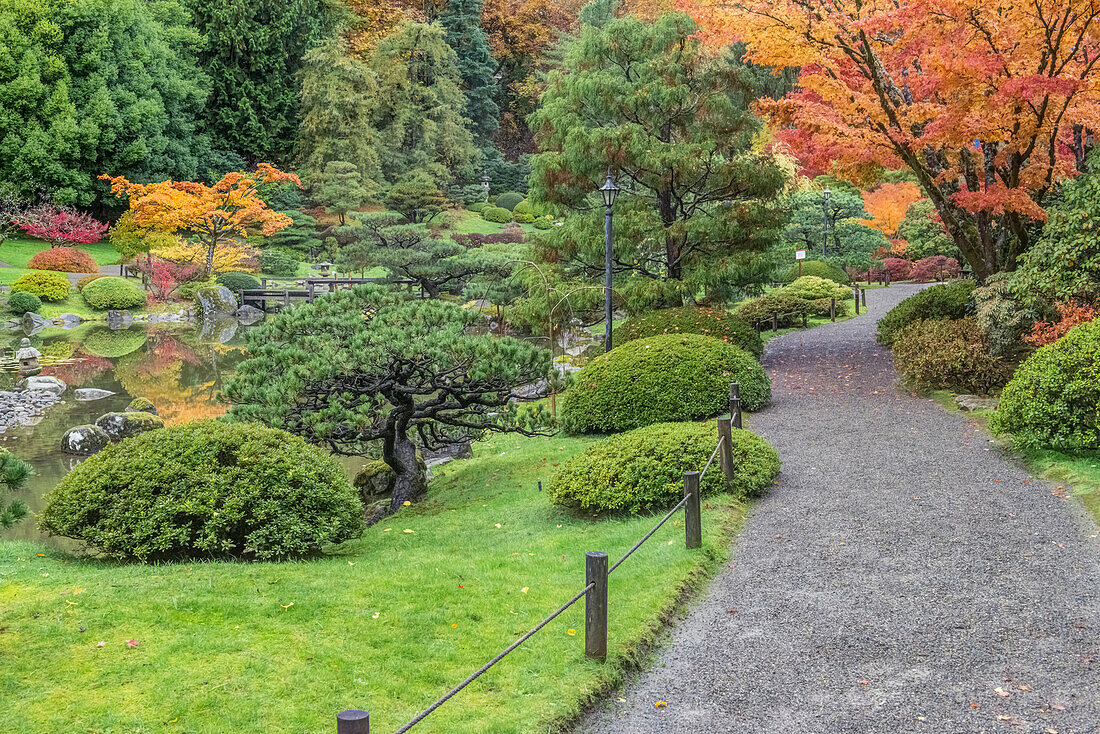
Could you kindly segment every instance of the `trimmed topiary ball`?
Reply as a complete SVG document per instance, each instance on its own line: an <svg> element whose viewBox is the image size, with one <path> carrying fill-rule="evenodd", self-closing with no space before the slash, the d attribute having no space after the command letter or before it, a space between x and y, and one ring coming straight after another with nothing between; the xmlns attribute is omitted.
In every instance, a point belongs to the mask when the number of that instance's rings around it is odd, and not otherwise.
<svg viewBox="0 0 1100 734"><path fill-rule="evenodd" d="M810 275L804 275L782 289L782 293L811 301L821 299L837 298L838 300L850 298L852 293L848 288L841 286L836 282L828 279Z"/></svg>
<svg viewBox="0 0 1100 734"><path fill-rule="evenodd" d="M1100 450L1100 321L1092 321L1073 328L1055 343L1040 348L1025 360L1002 391L999 405L993 416L992 426L996 431L1010 433L1016 445L1031 448L1045 448L1065 451Z"/></svg>
<svg viewBox="0 0 1100 734"><path fill-rule="evenodd" d="M78 280L75 287L80 291L90 283L101 278L110 277L108 275L99 273L90 273L85 275Z"/></svg>
<svg viewBox="0 0 1100 734"><path fill-rule="evenodd" d="M198 421L136 435L101 451L74 468L48 496L39 524L50 534L73 538L106 555L145 562L187 558L237 558L275 560L316 554L327 545L359 536L363 526L362 506L336 460L292 434L254 424Z"/></svg>
<svg viewBox="0 0 1100 734"><path fill-rule="evenodd" d="M493 206L486 206L481 212L481 216L484 220L497 223L507 223L512 221L512 215L510 210L501 207Z"/></svg>
<svg viewBox="0 0 1100 734"><path fill-rule="evenodd" d="M702 469L717 444L718 436L716 423L673 422L655 424L612 436L570 459L553 478L549 488L549 497L552 502L574 509L597 513L625 511L635 513L667 509L683 498L683 472ZM765 440L745 430L733 429L733 456L736 469L732 490L746 496L759 493L771 484L780 471L780 461L777 453ZM705 496L729 489L720 468L713 466L702 479L700 490Z"/></svg>
<svg viewBox="0 0 1100 734"><path fill-rule="evenodd" d="M31 293L44 301L53 302L59 302L65 300L71 289L71 285L67 277L58 272L44 271L36 271L22 275L12 283L11 288L13 292L20 292Z"/></svg>
<svg viewBox="0 0 1100 734"><path fill-rule="evenodd" d="M879 320L877 327L877 340L888 347L904 327L916 321L934 319L958 319L967 315L972 309L972 295L976 284L970 280L962 280L950 284L930 287L920 291L902 301Z"/></svg>
<svg viewBox="0 0 1100 734"><path fill-rule="evenodd" d="M27 292L15 292L8 299L7 307L10 312L17 315L22 315L29 312L33 312L37 313L42 307L42 301L36 296Z"/></svg>
<svg viewBox="0 0 1100 734"><path fill-rule="evenodd" d="M217 283L226 287L235 294L245 290L260 289L261 285L260 281L248 273L236 272L226 272L217 276L216 281Z"/></svg>
<svg viewBox="0 0 1100 734"><path fill-rule="evenodd" d="M85 251L70 247L57 247L41 251L33 256L28 263L27 268L35 270L41 270L80 273L95 273L98 269L98 265L92 256Z"/></svg>
<svg viewBox="0 0 1100 734"><path fill-rule="evenodd" d="M525 199L524 195L517 192L506 192L497 196L494 203L497 207L506 209L510 212L521 202Z"/></svg>
<svg viewBox="0 0 1100 734"><path fill-rule="evenodd" d="M837 283L844 284L850 283L850 277L842 267L826 261L814 260L804 260L800 269L797 263L788 267L783 271L781 279L783 282L790 283L803 276L815 276L831 280Z"/></svg>
<svg viewBox="0 0 1100 734"><path fill-rule="evenodd" d="M613 335L613 343L619 345L636 339L665 334L697 334L717 338L745 349L759 359L763 353L763 340L748 322L723 309L704 307L680 307L648 312L637 315L615 327Z"/></svg>
<svg viewBox="0 0 1100 734"><path fill-rule="evenodd" d="M134 282L120 277L107 277L97 279L86 285L81 292L85 300L91 307L99 310L136 308L146 305L147 300L145 291Z"/></svg>
<svg viewBox="0 0 1100 734"><path fill-rule="evenodd" d="M757 360L745 350L715 338L685 334L656 336L630 341L593 360L576 375L574 383L561 397L560 415L563 428L570 433L606 433L627 430L660 422L694 420L718 415L728 404L730 382L740 382L743 408L752 411L767 405L771 392L770 381Z"/></svg>

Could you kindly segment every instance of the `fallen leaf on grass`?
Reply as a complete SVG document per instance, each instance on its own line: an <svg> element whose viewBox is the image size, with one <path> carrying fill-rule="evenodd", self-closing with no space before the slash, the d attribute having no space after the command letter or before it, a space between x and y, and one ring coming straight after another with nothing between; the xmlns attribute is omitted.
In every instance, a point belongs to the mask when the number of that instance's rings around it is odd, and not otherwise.
<svg viewBox="0 0 1100 734"><path fill-rule="evenodd" d="M575 636L576 634L576 630L572 628L571 628L567 630L567 634L570 636Z"/></svg>
<svg viewBox="0 0 1100 734"><path fill-rule="evenodd" d="M859 683L861 685L869 685L869 681L867 680L860 680Z"/></svg>
<svg viewBox="0 0 1100 734"><path fill-rule="evenodd" d="M96 644L96 647L104 647L106 646L106 642L105 641L101 641Z"/></svg>
<svg viewBox="0 0 1100 734"><path fill-rule="evenodd" d="M372 619L378 619L380 615L380 612L377 612L372 615Z"/></svg>
<svg viewBox="0 0 1100 734"><path fill-rule="evenodd" d="M409 534L411 534L415 532L411 529L404 529L403 532Z"/></svg>
<svg viewBox="0 0 1100 734"><path fill-rule="evenodd" d="M125 642L127 648L137 648L141 642L135 639L130 639Z"/></svg>

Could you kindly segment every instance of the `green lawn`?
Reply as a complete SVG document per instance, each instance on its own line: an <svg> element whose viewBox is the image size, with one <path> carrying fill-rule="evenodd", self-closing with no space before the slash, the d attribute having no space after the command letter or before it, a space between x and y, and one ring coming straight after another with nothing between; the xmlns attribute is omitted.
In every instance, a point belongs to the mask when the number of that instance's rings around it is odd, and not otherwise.
<svg viewBox="0 0 1100 734"><path fill-rule="evenodd" d="M600 438L524 438L503 435L476 447L476 458L443 466L425 501L376 526L321 560L291 563L195 563L154 566L120 565L80 559L29 544L0 544L0 732L146 732L237 733L334 731L337 710L366 707L378 732L392 732L584 586L584 552L601 549L615 560L654 524L655 516L603 520L574 516L551 506L536 485L549 480L558 464ZM666 526L613 575L610 586L610 653L607 665L584 661L583 603L576 605L420 725L416 731L454 734L536 732L574 717L589 699L605 694L654 637L661 622L727 553L728 539L744 519L745 505L722 495L706 502L703 550L685 551L682 519Z"/></svg>
<svg viewBox="0 0 1100 734"><path fill-rule="evenodd" d="M457 219L449 231L454 234L493 234L502 232L511 224L503 224L484 220L479 213L469 211L462 209L455 212ZM527 235L540 231L530 224L518 224Z"/></svg>
<svg viewBox="0 0 1100 734"><path fill-rule="evenodd" d="M9 285L28 271L26 267L32 257L50 246L43 241L16 235L0 244L0 261L12 267L0 267L0 283ZM77 248L88 252L100 266L119 263L119 255L109 241L104 240L98 243L90 245L82 245Z"/></svg>

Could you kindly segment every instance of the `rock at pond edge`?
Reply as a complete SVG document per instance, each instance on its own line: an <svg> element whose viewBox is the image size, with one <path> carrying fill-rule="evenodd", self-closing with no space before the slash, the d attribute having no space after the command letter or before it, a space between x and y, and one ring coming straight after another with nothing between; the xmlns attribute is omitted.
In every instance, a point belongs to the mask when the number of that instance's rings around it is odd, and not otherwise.
<svg viewBox="0 0 1100 734"><path fill-rule="evenodd" d="M117 442L139 433L164 427L164 420L151 413L139 411L132 412L110 413L105 414L96 420L96 425L105 431L111 440Z"/></svg>
<svg viewBox="0 0 1100 734"><path fill-rule="evenodd" d="M64 453L81 456L88 456L96 453L111 443L110 439L106 431L95 425L81 425L68 429L61 438L61 448Z"/></svg>

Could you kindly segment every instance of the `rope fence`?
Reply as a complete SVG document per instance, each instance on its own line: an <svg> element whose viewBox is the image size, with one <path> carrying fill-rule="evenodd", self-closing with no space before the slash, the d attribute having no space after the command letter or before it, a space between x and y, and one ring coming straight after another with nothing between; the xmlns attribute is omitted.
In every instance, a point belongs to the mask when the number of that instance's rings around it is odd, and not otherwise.
<svg viewBox="0 0 1100 734"><path fill-rule="evenodd" d="M689 470L683 475L684 496L664 517L616 562L609 567L607 554L603 552L586 552L586 585L580 591L476 671L426 708L393 734L405 734L581 599L585 598L585 658L606 662L608 630L608 580L611 574L629 558L682 508L685 512L685 544L688 549L700 549L702 542L700 495L700 482L717 457L727 483L733 481L735 474L732 449L732 429L742 427L739 383L731 383L729 404L730 418L718 418L719 440L702 472ZM364 710L344 710L337 715L337 734L369 734L369 713Z"/></svg>

